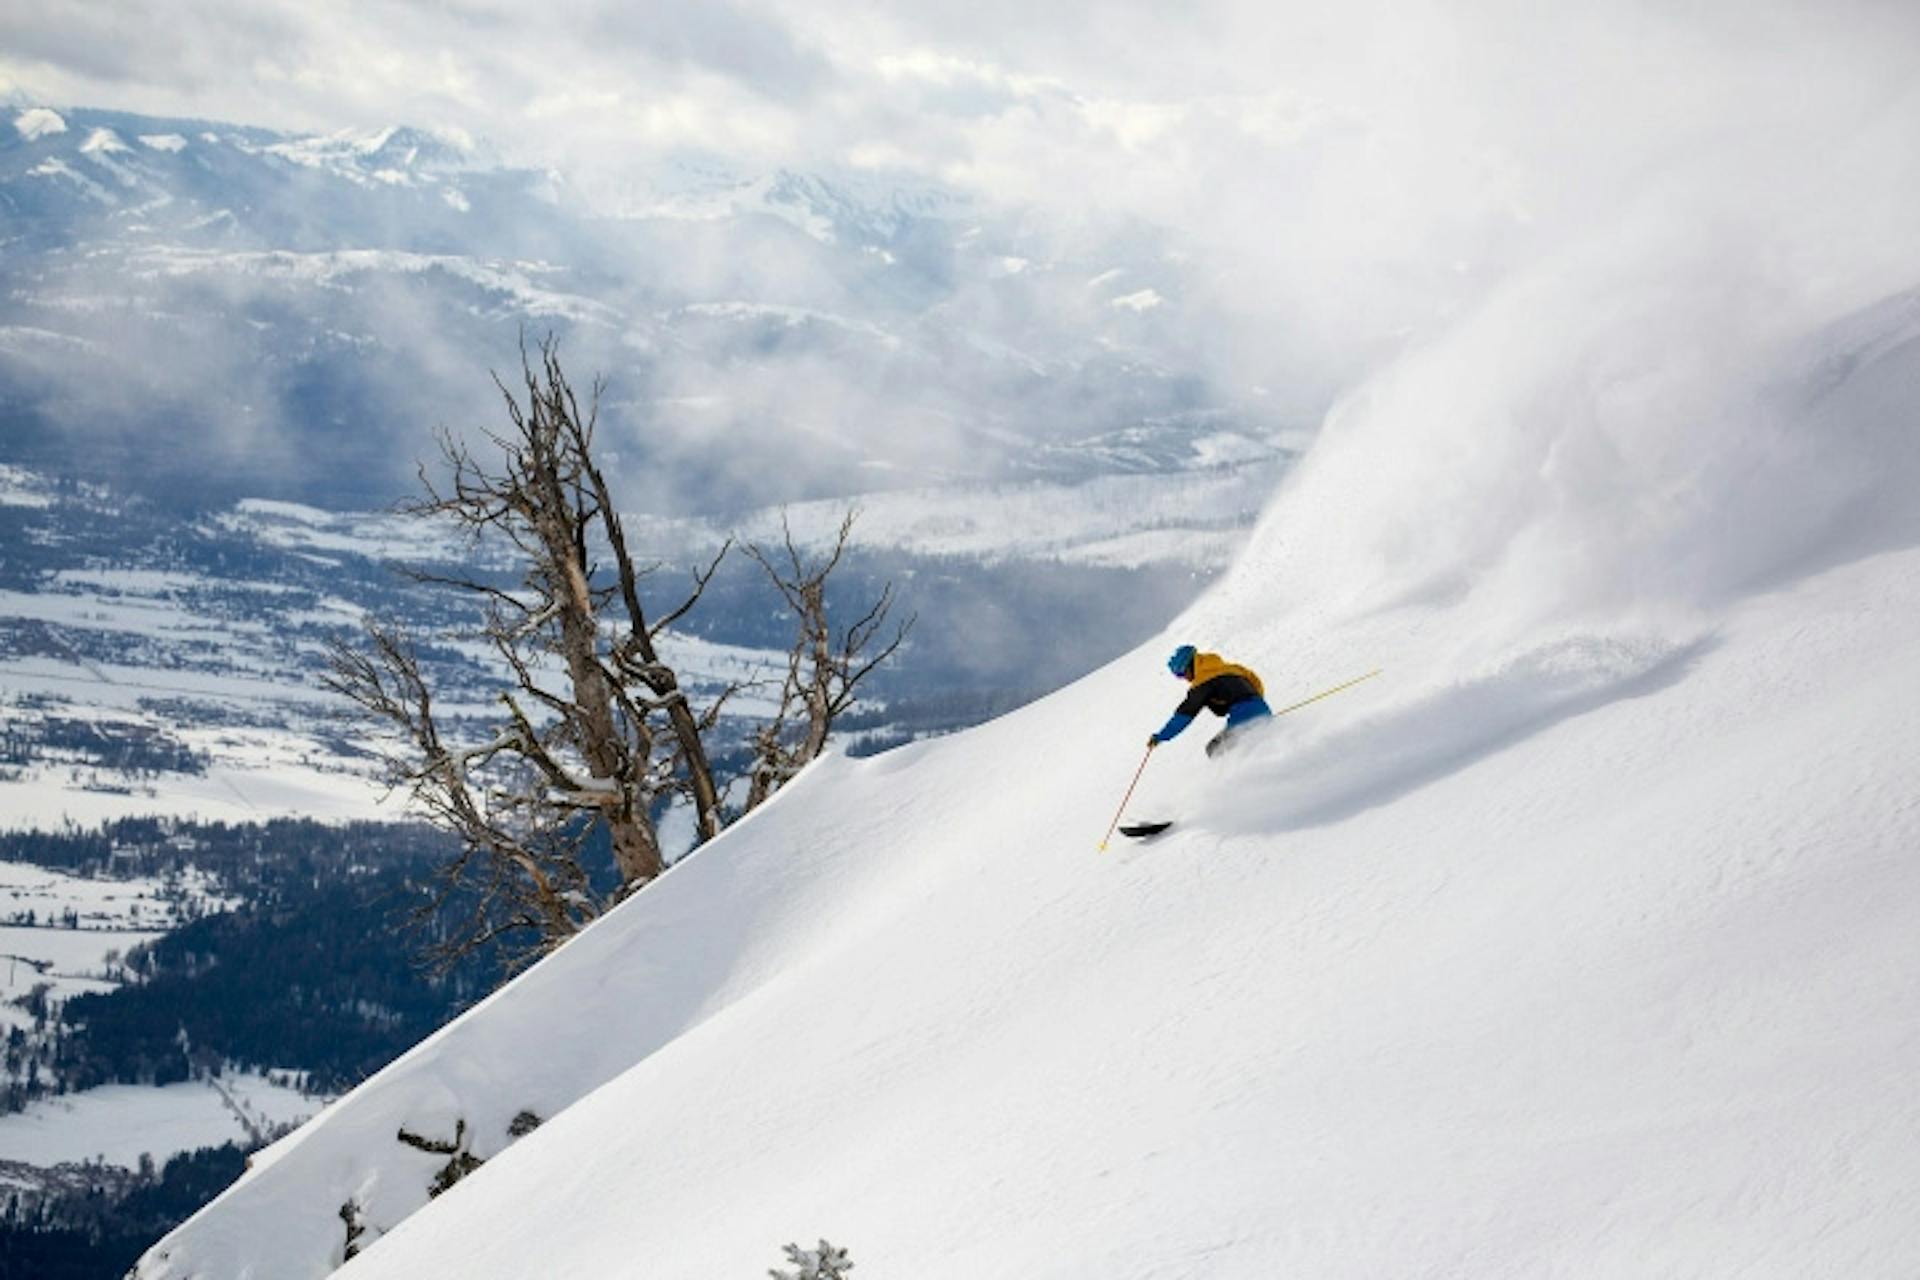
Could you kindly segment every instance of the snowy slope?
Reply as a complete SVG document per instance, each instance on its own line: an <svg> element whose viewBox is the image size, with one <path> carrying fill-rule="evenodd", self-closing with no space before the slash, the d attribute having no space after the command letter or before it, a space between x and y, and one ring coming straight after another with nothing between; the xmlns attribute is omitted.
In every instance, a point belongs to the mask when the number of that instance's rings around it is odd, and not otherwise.
<svg viewBox="0 0 1920 1280"><path fill-rule="evenodd" d="M1173 696L1160 642L1003 721L865 761L829 758L764 810L275 1148L272 1160L147 1255L141 1278L323 1276L344 1257L343 1204L370 1227L349 1277L755 1276L785 1242L828 1236L873 1277L1906 1276L1920 1260L1920 933L1920 799L1920 510L1920 355L1907 302L1811 296L1761 313L1645 254L1634 278L1606 255L1516 286L1348 400L1283 489L1232 575L1169 631L1258 666L1278 703L1380 665L1385 676L1288 718L1225 762L1205 763L1196 732L1154 756L1143 803L1183 819L1166 838L1095 852L1111 807ZM459 1125L487 1166L422 1212L439 1159L398 1144L397 1129L450 1138ZM507 1124L524 1109L547 1121L508 1152Z"/></svg>

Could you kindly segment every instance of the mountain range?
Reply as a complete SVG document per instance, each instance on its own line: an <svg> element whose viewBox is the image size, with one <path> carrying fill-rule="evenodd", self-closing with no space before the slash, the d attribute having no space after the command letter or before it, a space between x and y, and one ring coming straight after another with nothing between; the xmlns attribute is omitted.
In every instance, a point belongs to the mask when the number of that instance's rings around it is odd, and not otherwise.
<svg viewBox="0 0 1920 1280"><path fill-rule="evenodd" d="M1181 261L1149 227L1117 226L1070 242L927 182L878 174L742 173L700 156L660 163L614 198L589 203L557 173L501 167L470 141L400 128L316 136L103 111L14 105L0 131L0 461L100 481L177 502L279 497L337 509L383 505L406 487L437 426L470 433L498 418L494 371L513 378L524 338L558 335L577 382L605 378L603 438L627 497L639 508L685 515L924 485L1168 471L1231 456L1269 455L1296 426L1262 409L1263 389L1219 385L1189 328Z"/></svg>

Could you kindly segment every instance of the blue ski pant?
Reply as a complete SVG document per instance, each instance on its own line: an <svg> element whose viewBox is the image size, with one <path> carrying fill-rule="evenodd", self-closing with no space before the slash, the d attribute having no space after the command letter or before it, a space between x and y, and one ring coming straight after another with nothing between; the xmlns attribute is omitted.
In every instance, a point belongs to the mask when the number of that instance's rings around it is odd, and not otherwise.
<svg viewBox="0 0 1920 1280"><path fill-rule="evenodd" d="M1231 730L1249 721L1272 716L1272 710L1263 698L1256 697L1243 700L1230 707L1226 719L1226 729Z"/></svg>

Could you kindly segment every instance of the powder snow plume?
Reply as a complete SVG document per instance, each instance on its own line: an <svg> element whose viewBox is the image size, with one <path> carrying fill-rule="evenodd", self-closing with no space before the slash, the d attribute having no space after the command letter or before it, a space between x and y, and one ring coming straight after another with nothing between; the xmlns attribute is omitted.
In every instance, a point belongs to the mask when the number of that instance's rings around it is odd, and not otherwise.
<svg viewBox="0 0 1920 1280"><path fill-rule="evenodd" d="M1715 640L1727 608L1832 566L1920 540L1920 240L1835 236L1846 209L1920 208L1899 168L1755 208L1741 203L1752 186L1725 171L1737 156L1623 198L1621 211L1514 275L1445 330L1419 342L1334 407L1311 454L1282 487L1230 577L1169 629L1166 637L1231 650L1278 678L1275 706L1373 666L1389 670L1346 715L1282 721L1238 769L1280 774L1256 802L1227 804L1235 829L1331 820L1358 803L1378 804L1575 713L1676 680Z"/></svg>

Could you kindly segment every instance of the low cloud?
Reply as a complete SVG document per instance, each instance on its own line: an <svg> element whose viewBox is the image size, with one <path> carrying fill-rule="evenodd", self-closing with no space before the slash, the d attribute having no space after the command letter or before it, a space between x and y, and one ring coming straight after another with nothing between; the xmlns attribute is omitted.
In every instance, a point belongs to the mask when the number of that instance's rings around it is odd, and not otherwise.
<svg viewBox="0 0 1920 1280"><path fill-rule="evenodd" d="M509 161L564 170L575 196L627 205L665 159L722 155L746 172L823 167L930 176L1020 220L1027 242L1087 263L1083 279L1123 264L1097 260L1098 246L1154 228L1179 299L1159 280L1131 279L1115 300L1161 298L1178 364L1219 386L1264 395L1276 419L1311 418L1366 375L1629 220L1681 256L1685 277L1720 282L1768 272L1856 305L1911 281L1919 265L1920 8L1872 3L1544 6L1518 3L1425 7L1206 0L1177 12L1151 4L910 4L885 10L773 0L627 8L565 0L535 10L498 0L422 6L382 0L315 7L219 0L162 17L137 6L10 10L0 25L0 81L43 98L310 128L402 122L461 129L490 140ZM876 406L803 364L779 372L816 402L787 407L858 448ZM782 282L811 270L760 264L759 298L809 305ZM1018 334L1024 319L971 296L987 330ZM923 426L930 460L965 437ZM741 403L777 398L748 375L734 389ZM672 386L668 399L712 390Z"/></svg>

